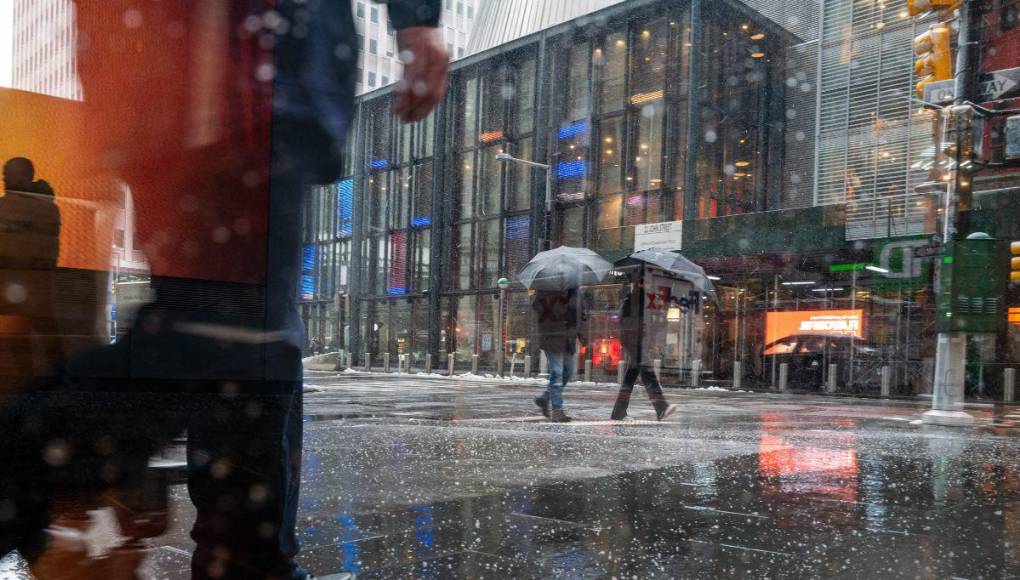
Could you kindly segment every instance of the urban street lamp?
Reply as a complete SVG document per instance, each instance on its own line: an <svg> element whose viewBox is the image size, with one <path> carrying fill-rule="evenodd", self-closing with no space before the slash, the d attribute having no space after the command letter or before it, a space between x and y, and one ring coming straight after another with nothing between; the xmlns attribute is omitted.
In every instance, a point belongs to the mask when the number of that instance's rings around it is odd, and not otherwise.
<svg viewBox="0 0 1020 580"><path fill-rule="evenodd" d="M500 377L504 376L505 341L504 334L505 334L504 327L506 293L511 281L502 276L497 282L499 290L498 321L497 338L498 336L497 365L497 373Z"/></svg>
<svg viewBox="0 0 1020 580"><path fill-rule="evenodd" d="M497 154L495 158L501 162L510 162L517 163L544 170L545 174L545 203L543 244L541 249L546 250L551 249L552 211L552 182L551 165L513 157L507 153L503 152Z"/></svg>

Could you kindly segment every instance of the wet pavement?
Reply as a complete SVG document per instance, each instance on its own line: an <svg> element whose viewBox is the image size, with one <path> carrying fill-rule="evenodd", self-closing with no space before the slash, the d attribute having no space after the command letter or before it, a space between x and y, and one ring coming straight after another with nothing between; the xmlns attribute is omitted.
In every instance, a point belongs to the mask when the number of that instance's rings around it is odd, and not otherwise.
<svg viewBox="0 0 1020 580"><path fill-rule="evenodd" d="M923 406L917 403L705 391L666 391L681 411L659 424L644 397L636 394L631 406L632 423L607 422L614 393L608 386L570 386L566 408L578 422L559 426L539 421L532 401L539 387L416 377L385 377L310 373L306 398L306 444L299 530L304 547L299 560L316 575L354 572L358 578L801 578L805 577L886 578L1016 578L1020 570L1020 407L974 406L979 426L962 430L915 425ZM183 486L173 487L173 525L147 563L148 577L185 578L192 545L186 533L193 515Z"/></svg>

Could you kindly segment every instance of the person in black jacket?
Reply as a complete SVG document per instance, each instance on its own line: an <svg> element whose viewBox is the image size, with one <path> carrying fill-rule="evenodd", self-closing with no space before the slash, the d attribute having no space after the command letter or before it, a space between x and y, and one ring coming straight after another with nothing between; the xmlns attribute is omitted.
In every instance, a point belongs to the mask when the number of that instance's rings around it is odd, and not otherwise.
<svg viewBox="0 0 1020 580"><path fill-rule="evenodd" d="M308 575L293 561L299 549L295 531L302 452L302 325L295 301L301 266L303 197L310 185L328 183L340 178L340 157L354 110L359 44L350 0L233 0L227 1L75 0L79 43L77 58L90 140L82 158L102 160L96 173L113 172L131 188L138 218L137 231L151 268L155 301L141 309L134 327L116 344L69 360L59 389L73 384L73 392L44 391L1 410L0 431L19 441L0 450L21 462L0 472L0 503L12 517L0 520L0 557L15 548L31 561L44 553L49 494L42 482L58 480L33 447L54 440L69 441L74 452L60 468L83 497L138 479L150 455L184 429L188 435L188 493L196 508L192 573L195 578L303 578ZM391 0L386 3L404 64L404 77L395 92L394 112L404 123L422 120L435 108L445 91L449 61L439 24L442 0ZM23 483L36 484L33 498L5 497L25 489Z"/></svg>
<svg viewBox="0 0 1020 580"><path fill-rule="evenodd" d="M643 363L642 358L644 354L643 335L645 296L642 269L635 269L631 274L630 282L625 288L619 315L621 342L626 358L619 364L627 364L627 369L611 415L612 420L622 421L627 418L627 411L634 386L639 374L659 421L676 412L677 406L666 401L660 384L653 370Z"/></svg>

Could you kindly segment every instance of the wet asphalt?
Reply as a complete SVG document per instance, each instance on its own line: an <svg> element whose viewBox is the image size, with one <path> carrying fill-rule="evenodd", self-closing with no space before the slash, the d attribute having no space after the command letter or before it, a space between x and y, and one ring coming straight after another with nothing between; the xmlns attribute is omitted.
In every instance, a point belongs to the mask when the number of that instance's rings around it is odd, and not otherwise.
<svg viewBox="0 0 1020 580"><path fill-rule="evenodd" d="M539 385L403 376L320 373L307 377L305 447L299 529L303 550L298 560L319 577L346 572L366 578L1017 578L1020 568L1020 407L975 404L976 428L940 428L917 424L926 403L715 391L666 390L681 410L660 424L644 396L635 392L629 423L607 421L615 393L609 385L570 386L565 406L576 422L562 426L542 421L531 399L541 391ZM194 515L183 486L172 487L172 524L169 533L155 540L145 575L155 578L186 578L192 544L186 532Z"/></svg>

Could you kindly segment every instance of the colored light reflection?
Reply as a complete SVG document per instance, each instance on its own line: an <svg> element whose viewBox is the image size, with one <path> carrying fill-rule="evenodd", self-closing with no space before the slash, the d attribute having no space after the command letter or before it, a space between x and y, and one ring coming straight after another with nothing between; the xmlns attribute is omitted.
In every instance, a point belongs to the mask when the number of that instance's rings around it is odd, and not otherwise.
<svg viewBox="0 0 1020 580"><path fill-rule="evenodd" d="M484 143L489 143L497 141L503 138L505 134L500 130L495 131L491 131L487 132L481 134L481 141Z"/></svg>
<svg viewBox="0 0 1020 580"><path fill-rule="evenodd" d="M558 134L559 140L565 140L580 135L588 133L589 126L587 121L576 121L560 128Z"/></svg>
<svg viewBox="0 0 1020 580"><path fill-rule="evenodd" d="M631 96L630 102L634 105L638 105L652 102L662 100L664 96L664 92L661 90L644 93L638 93Z"/></svg>
<svg viewBox="0 0 1020 580"><path fill-rule="evenodd" d="M585 176L586 168L586 162L582 160L575 161L563 162L558 165L557 174L560 179L567 179Z"/></svg>
<svg viewBox="0 0 1020 580"><path fill-rule="evenodd" d="M389 168L390 164L389 160L381 159L376 160L372 160L370 163L370 168L373 170L385 170Z"/></svg>

